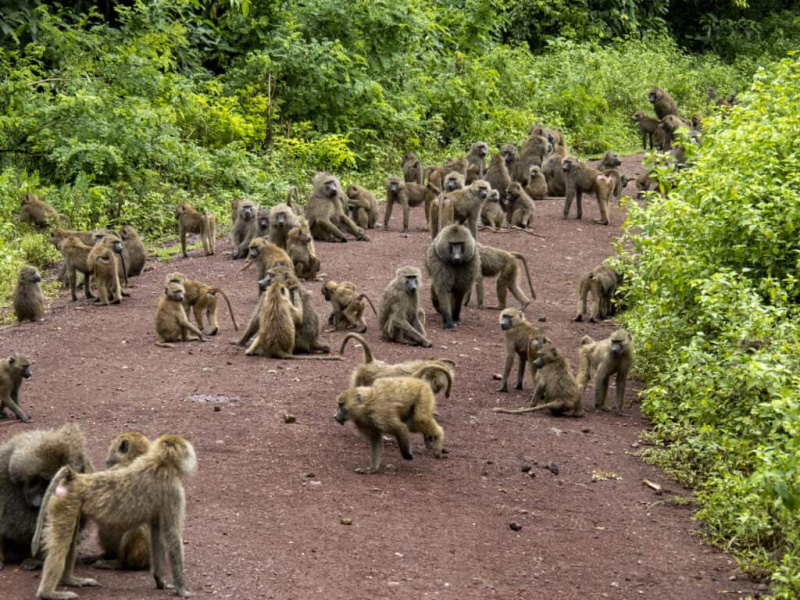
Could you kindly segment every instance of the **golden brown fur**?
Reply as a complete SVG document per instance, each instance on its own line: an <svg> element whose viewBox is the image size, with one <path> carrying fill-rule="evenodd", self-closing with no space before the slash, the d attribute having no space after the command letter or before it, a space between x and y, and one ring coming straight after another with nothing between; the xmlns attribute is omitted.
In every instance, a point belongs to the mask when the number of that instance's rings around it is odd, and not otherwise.
<svg viewBox="0 0 800 600"><path fill-rule="evenodd" d="M32 375L30 359L25 355L14 353L6 359L0 362L0 418L9 418L6 412L7 408L21 421L28 423L32 422L31 418L23 412L20 405L19 393L23 378L28 380Z"/></svg>
<svg viewBox="0 0 800 600"><path fill-rule="evenodd" d="M210 212L202 213L193 208L189 203L181 203L176 210L175 216L179 224L179 233L183 256L188 257L186 250L186 237L187 233L191 233L200 235L206 256L215 254L216 242L216 217Z"/></svg>
<svg viewBox="0 0 800 600"><path fill-rule="evenodd" d="M477 174L479 178L483 176L486 169L485 160L488 153L488 145L484 142L478 141L480 142L473 143L468 153L465 158L468 164L468 168L473 165L478 167L479 169Z"/></svg>
<svg viewBox="0 0 800 600"><path fill-rule="evenodd" d="M525 256L517 252L510 252L497 248L480 244L477 244L480 260L480 275L476 283L478 307L483 309L484 301L483 279L487 277L498 277L496 284L496 289L498 300L498 306L489 308L500 310L505 309L507 304L507 294L510 289L512 294L521 304L521 310L525 310L530 301L519 287L518 282L519 267L517 261L521 262L524 269L532 299L536 299L535 291L533 287L527 262Z"/></svg>
<svg viewBox="0 0 800 600"><path fill-rule="evenodd" d="M248 250L251 242L258 233L258 218L257 220L258 207L255 203L249 200L240 201L235 212L235 218L231 232L231 253L233 259L243 258L247 256Z"/></svg>
<svg viewBox="0 0 800 600"><path fill-rule="evenodd" d="M412 153L407 153L403 156L402 163L402 168L404 180L407 182L411 182L422 185L423 181L423 168L418 158Z"/></svg>
<svg viewBox="0 0 800 600"><path fill-rule="evenodd" d="M395 204L399 204L403 211L403 233L407 233L410 215L410 207L424 206L425 214L427 222L431 204L439 193L441 187L437 187L432 184L424 185L412 182L407 182L397 177L388 177L386 184L386 205L384 217L384 230L388 230L389 223Z"/></svg>
<svg viewBox="0 0 800 600"><path fill-rule="evenodd" d="M77 301L76 287L77 289L77 273L80 272L84 274L83 283L86 299L94 298L90 291L90 287L91 276L94 270L92 265L89 262L89 256L93 246L84 244L78 236L69 236L62 239L58 246L64 258L65 267L70 288L71 296L73 301Z"/></svg>
<svg viewBox="0 0 800 600"><path fill-rule="evenodd" d="M20 269L17 283L12 298L12 303L18 323L33 322L37 322L42 318L45 312L45 298L40 285L42 279L35 267L30 266L26 266Z"/></svg>
<svg viewBox="0 0 800 600"><path fill-rule="evenodd" d="M249 256L247 261L242 270L248 269L255 262L258 266L258 280L263 279L267 271L276 265L281 264L293 268L294 266L290 257L285 251L278 246L262 238L255 238L249 244Z"/></svg>
<svg viewBox="0 0 800 600"><path fill-rule="evenodd" d="M510 184L507 190L507 203L508 219L511 226L516 227L527 228L531 226L531 222L535 211L535 206L532 200L521 183L515 181Z"/></svg>
<svg viewBox="0 0 800 600"><path fill-rule="evenodd" d="M347 205L352 220L360 227L364 229L374 229L376 225L378 217L378 204L374 195L368 190L360 185L352 184L347 188L346 193L348 198Z"/></svg>
<svg viewBox="0 0 800 600"><path fill-rule="evenodd" d="M647 116L643 111L639 111L633 115L633 121L637 123L642 137L642 143L644 151L648 149L648 143L651 150L654 146L654 135L659 125L660 121Z"/></svg>
<svg viewBox="0 0 800 600"><path fill-rule="evenodd" d="M600 214L600 218L593 221L599 224L608 225L609 221L608 211L614 188L614 183L611 178L599 171L594 169L572 157L567 157L562 162L566 184L566 195L563 214L564 219L568 218L573 199L576 203L577 219L582 219L582 193L594 193L597 199Z"/></svg>
<svg viewBox="0 0 800 600"><path fill-rule="evenodd" d="M427 339L425 328L425 312L419 305L419 291L422 284L421 271L415 267L405 266L397 269L395 277L386 287L383 292L379 309L379 322L381 330L381 336L384 341L427 347L431 347L432 343Z"/></svg>
<svg viewBox="0 0 800 600"><path fill-rule="evenodd" d="M294 212L287 204L277 204L270 209L267 217L269 226L268 241L285 250L287 247L287 240L289 232L298 225L297 215Z"/></svg>
<svg viewBox="0 0 800 600"><path fill-rule="evenodd" d="M449 173L456 171L466 176L468 165L467 159L463 157L458 157L449 160L442 165L436 167L432 167L427 170L428 174L428 183L440 190L444 189L443 184L445 176Z"/></svg>
<svg viewBox="0 0 800 600"><path fill-rule="evenodd" d="M295 345L295 328L303 319L302 307L294 306L290 298L290 292L282 282L273 282L266 290L259 318L259 328L250 346L246 351L246 355L255 355L258 350L264 356L270 358L288 359L294 358L293 354Z"/></svg>
<svg viewBox="0 0 800 600"><path fill-rule="evenodd" d="M123 244L123 250L125 257L125 262L128 276L137 276L141 274L144 269L147 259L147 252L145 247L135 228L129 224L122 227L120 234Z"/></svg>
<svg viewBox="0 0 800 600"><path fill-rule="evenodd" d="M217 295L221 295L227 304L235 332L239 329L230 301L224 291L218 287L213 287L197 280L193 280L178 272L167 275L166 283L175 282L184 286L184 309L188 311L193 310L198 329L205 330L203 321L204 315L208 320L209 328L205 335L213 336L217 334L219 330L217 318L218 300Z"/></svg>
<svg viewBox="0 0 800 600"><path fill-rule="evenodd" d="M321 291L324 298L331 303L332 311L327 322L334 327L331 331L339 330L354 329L360 333L364 333L368 329L363 315L366 307L365 299L373 309L373 312L377 315L373 304L366 294L359 294L354 284L348 281L340 283L331 280L324 284Z"/></svg>
<svg viewBox="0 0 800 600"><path fill-rule="evenodd" d="M47 203L41 200L34 193L23 193L21 199L21 209L18 218L21 223L29 222L41 230L53 225L63 223L68 225L69 220L61 215L51 206Z"/></svg>
<svg viewBox="0 0 800 600"><path fill-rule="evenodd" d="M594 306L589 321L593 323L598 320L602 320L613 314L614 310L612 301L622 278L611 266L601 265L582 277L579 286L576 321L581 321L586 311L587 297L590 291L594 299Z"/></svg>
<svg viewBox="0 0 800 600"><path fill-rule="evenodd" d="M320 262L316 254L315 248L308 224L305 217L298 217L298 225L289 231L287 242L287 253L294 265L295 272L299 278L309 281L319 281L318 273L320 268Z"/></svg>
<svg viewBox="0 0 800 600"><path fill-rule="evenodd" d="M344 229L359 240L370 241L364 230L355 225L345 212L345 197L342 191L338 178L329 173L322 172L317 174L314 180L314 188L306 206L305 213L313 238L317 240L346 242L347 239L340 229Z"/></svg>
<svg viewBox="0 0 800 600"><path fill-rule="evenodd" d="M189 322L183 305L185 293L183 285L175 281L168 281L165 286L165 290L158 304L155 315L155 322L157 337L156 346L171 348L173 342L184 341L205 341L202 332ZM195 333L196 339L188 336L188 332Z"/></svg>
<svg viewBox="0 0 800 600"><path fill-rule="evenodd" d="M521 390L523 386L526 364L528 363L529 353L533 342L537 348L545 341L549 341L543 330L528 321L521 309L507 308L501 312L499 319L500 327L504 331L505 351L504 368L499 392L508 392L508 383L515 357L518 357L518 368L516 389ZM536 368L531 366L532 384L536 384Z"/></svg>
<svg viewBox="0 0 800 600"><path fill-rule="evenodd" d="M665 91L659 87L651 87L648 93L648 101L652 104L658 118L658 119L662 120L668 115L679 115L678 111L677 104L673 98Z"/></svg>
<svg viewBox="0 0 800 600"><path fill-rule="evenodd" d="M500 193L497 189L492 189L483 203L481 209L481 223L485 226L489 226L492 230L496 230L505 227L506 223L506 213L505 206L501 199Z"/></svg>
<svg viewBox="0 0 800 600"><path fill-rule="evenodd" d="M606 410L606 402L610 377L616 374L616 414L621 415L627 379L634 360L634 345L632 336L623 329L617 329L605 340L595 341L589 336L583 337L579 351L579 367L577 381L582 395L592 374L596 376L594 409Z"/></svg>
<svg viewBox="0 0 800 600"><path fill-rule="evenodd" d="M115 247L121 242L118 237L109 235L101 238L92 248L87 259L87 265L91 265L93 279L97 293L97 300L101 305L118 304L122 302L122 287L120 282L121 270L121 262L120 255L115 251Z"/></svg>
<svg viewBox="0 0 800 600"><path fill-rule="evenodd" d="M528 176L528 181L526 185L525 190L529 197L533 200L544 200L547 196L547 182L540 165L530 165Z"/></svg>
<svg viewBox="0 0 800 600"><path fill-rule="evenodd" d="M477 236L477 224L480 216L481 206L491 191L490 185L485 180L477 180L468 187L440 195L430 207L429 224L432 239L435 239L438 234L445 226L455 223L466 225L475 240Z"/></svg>

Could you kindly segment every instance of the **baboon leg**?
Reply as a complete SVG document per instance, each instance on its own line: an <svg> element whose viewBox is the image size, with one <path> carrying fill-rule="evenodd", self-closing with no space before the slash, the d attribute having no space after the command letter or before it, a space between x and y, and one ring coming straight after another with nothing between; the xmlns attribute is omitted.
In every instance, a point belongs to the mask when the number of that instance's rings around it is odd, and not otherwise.
<svg viewBox="0 0 800 600"><path fill-rule="evenodd" d="M452 308L453 314L453 321L457 323L461 322L460 314L464 303L464 292L458 292L453 294L453 304Z"/></svg>
<svg viewBox="0 0 800 600"><path fill-rule="evenodd" d="M605 406L606 403L610 374L605 366L601 366L598 370L596 374L594 386L595 398L595 409L607 410Z"/></svg>
<svg viewBox="0 0 800 600"><path fill-rule="evenodd" d="M484 298L483 277L479 275L475 285L477 297L477 305L479 309L484 308Z"/></svg>
<svg viewBox="0 0 800 600"><path fill-rule="evenodd" d="M208 335L213 336L218 333L219 329L217 318L217 302L215 298L211 300L207 308L207 315L209 327ZM203 328L199 326L198 322L198 328L202 330Z"/></svg>
<svg viewBox="0 0 800 600"><path fill-rule="evenodd" d="M616 414L621 415L624 399L626 383L628 372L618 371L616 377Z"/></svg>
<svg viewBox="0 0 800 600"><path fill-rule="evenodd" d="M186 230L181 225L180 230L180 237L182 252L182 254L184 258L188 258L188 255L186 249Z"/></svg>
<svg viewBox="0 0 800 600"><path fill-rule="evenodd" d="M394 200L390 198L387 198L384 219L384 230L388 230L388 226L391 215L393 210Z"/></svg>
<svg viewBox="0 0 800 600"><path fill-rule="evenodd" d="M413 455L411 449L410 433L406 424L398 420L388 424L386 433L395 437L402 456L404 460L413 460Z"/></svg>
<svg viewBox="0 0 800 600"><path fill-rule="evenodd" d="M507 354L504 365L504 369L502 378L501 383L501 387L496 391L501 392L508 392L508 379L510 375L511 371L513 367L514 359L515 358L513 354Z"/></svg>
<svg viewBox="0 0 800 600"><path fill-rule="evenodd" d="M560 400L556 400L542 405L538 405L525 408L514 409L494 408L494 412L497 412L509 414L521 414L531 412L535 412L548 409L554 412L562 412L567 408L565 402Z"/></svg>
<svg viewBox="0 0 800 600"><path fill-rule="evenodd" d="M592 279L590 286L590 290L593 297L593 307L592 314L590 317L590 322L593 323L604 318L605 317L603 309L603 296L601 283L598 280Z"/></svg>
<svg viewBox="0 0 800 600"><path fill-rule="evenodd" d="M331 221L327 219L323 219L316 222L316 227L322 230L326 235L327 233L328 238L332 237L342 242L346 242L348 240L344 235Z"/></svg>
<svg viewBox="0 0 800 600"><path fill-rule="evenodd" d="M388 328L391 334L390 336L394 341L402 343L409 343L413 345L418 345L424 347L431 347L432 343L426 338L424 334L419 331L408 322L404 320L394 319Z"/></svg>
<svg viewBox="0 0 800 600"><path fill-rule="evenodd" d="M563 218L566 219L568 218L575 193L573 186L568 186L566 193L564 206L563 213Z"/></svg>
<svg viewBox="0 0 800 600"><path fill-rule="evenodd" d="M175 588L176 595L180 597L188 597L194 595L186 589L184 549L181 532L178 526L174 525L170 526L169 523L181 522L177 516L166 517L162 515L163 521L166 521L166 527L162 527L163 537L172 571L173 584Z"/></svg>
<svg viewBox="0 0 800 600"><path fill-rule="evenodd" d="M430 207L433 201L430 197L426 197L424 204L426 226L429 225L430 213Z"/></svg>
<svg viewBox="0 0 800 600"><path fill-rule="evenodd" d="M245 331L240 339L238 340L237 345L242 347L246 345L253 336L257 333L259 324L258 317L256 313L251 319Z"/></svg>
<svg viewBox="0 0 800 600"><path fill-rule="evenodd" d="M403 233L408 233L410 208L407 202L402 203L403 213Z"/></svg>
<svg viewBox="0 0 800 600"><path fill-rule="evenodd" d="M72 268L67 271L67 277L70 289L72 301L77 301L77 296L76 292L77 284L77 274L76 269ZM88 290L87 286L84 287Z"/></svg>
<svg viewBox="0 0 800 600"><path fill-rule="evenodd" d="M609 201L608 194L604 191L598 190L597 197L598 205L601 217L595 220L596 223L605 225L609 225L608 210L608 205Z"/></svg>
<svg viewBox="0 0 800 600"><path fill-rule="evenodd" d="M580 417L584 416L584 412L582 398L578 397L575 405L573 409L572 416L576 417Z"/></svg>
<svg viewBox="0 0 800 600"><path fill-rule="evenodd" d="M381 434L377 432L373 432L369 437L370 449L370 466L365 468L364 467L356 468L354 472L361 474L369 474L377 472L379 470L381 462L383 449L383 443Z"/></svg>
<svg viewBox="0 0 800 600"><path fill-rule="evenodd" d="M18 403L18 400L13 399L9 397L5 399L1 404L0 402L0 407L5 407L9 408L14 415L21 421L27 423L32 422L32 419L23 412Z"/></svg>
<svg viewBox="0 0 800 600"><path fill-rule="evenodd" d="M101 559L93 562L92 567L97 569L104 570L121 570L124 568L122 563L119 559L104 560L106 559Z"/></svg>
<svg viewBox="0 0 800 600"><path fill-rule="evenodd" d="M590 286L590 276L587 274L582 277L580 281L577 308L577 314L574 320L577 321L582 321L583 315L586 311L586 301Z"/></svg>
<svg viewBox="0 0 800 600"><path fill-rule="evenodd" d="M75 535L79 520L77 513L72 520L61 519L50 522L47 559L44 564L40 582L37 593L37 598L48 600L70 600L78 596L71 592L59 592L55 590L62 580L62 576L66 574L67 562L75 542Z"/></svg>
<svg viewBox="0 0 800 600"><path fill-rule="evenodd" d="M66 586L77 587L95 587L100 585L94 578L79 578L74 575L75 558L80 525L77 519L75 525L73 532L72 543L69 548L61 583Z"/></svg>
<svg viewBox="0 0 800 600"><path fill-rule="evenodd" d="M582 190L577 189L575 195L576 207L577 213L575 218L579 220L582 219Z"/></svg>
<svg viewBox="0 0 800 600"><path fill-rule="evenodd" d="M438 311L441 315L443 319L443 325L445 329L454 329L454 323L452 311L453 311L452 303L453 299L449 291L446 291L442 294L436 294L438 301Z"/></svg>
<svg viewBox="0 0 800 600"><path fill-rule="evenodd" d="M256 355L255 354L261 344L261 337L258 335L256 335L252 343L245 353L248 356Z"/></svg>
<svg viewBox="0 0 800 600"><path fill-rule="evenodd" d="M540 401L544 398L545 386L541 382L537 382L533 391L531 394L530 400L529 402L531 406L537 406Z"/></svg>
<svg viewBox="0 0 800 600"><path fill-rule="evenodd" d="M518 353L518 369L516 389L518 390L522 390L523 386L527 357L522 353Z"/></svg>
<svg viewBox="0 0 800 600"><path fill-rule="evenodd" d="M444 433L440 426L431 418L420 419L414 418L411 430L423 434L425 441L426 447L432 449L436 457L440 458L442 454Z"/></svg>
<svg viewBox="0 0 800 600"><path fill-rule="evenodd" d="M187 319L188 315L193 313L198 329L202 330L204 328L203 323L203 312L200 307L198 302L192 308L192 313L187 313Z"/></svg>
<svg viewBox="0 0 800 600"><path fill-rule="evenodd" d="M345 215L339 215L339 225L341 226L355 237L358 239L368 239L366 235L350 218Z"/></svg>
<svg viewBox="0 0 800 600"><path fill-rule="evenodd" d="M165 553L164 542L159 524L153 523L150 528L151 534L150 539L151 569L155 584L157 589L165 589L166 585L165 578Z"/></svg>

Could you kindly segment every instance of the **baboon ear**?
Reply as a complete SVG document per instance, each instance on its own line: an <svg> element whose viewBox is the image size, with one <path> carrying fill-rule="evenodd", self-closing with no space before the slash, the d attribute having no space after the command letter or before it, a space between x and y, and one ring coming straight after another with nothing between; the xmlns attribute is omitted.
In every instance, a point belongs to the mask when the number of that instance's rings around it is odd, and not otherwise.
<svg viewBox="0 0 800 600"><path fill-rule="evenodd" d="M362 393L358 392L356 395L356 399L358 404L362 404L363 402L363 397Z"/></svg>
<svg viewBox="0 0 800 600"><path fill-rule="evenodd" d="M119 447L119 451L123 453L128 453L129 449L129 442L127 439L122 441Z"/></svg>

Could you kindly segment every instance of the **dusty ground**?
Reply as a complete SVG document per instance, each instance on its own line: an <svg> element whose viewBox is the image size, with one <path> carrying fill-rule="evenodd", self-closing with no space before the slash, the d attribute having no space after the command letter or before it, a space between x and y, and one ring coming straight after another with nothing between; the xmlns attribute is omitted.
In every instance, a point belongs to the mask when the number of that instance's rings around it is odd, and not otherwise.
<svg viewBox="0 0 800 600"><path fill-rule="evenodd" d="M438 404L450 458L437 461L417 442L414 462L401 461L396 445L388 442L381 475L360 476L352 469L367 462L368 446L351 424L341 428L332 418L337 393L346 387L350 371L361 351L351 347L344 363L289 363L248 356L227 342L235 336L226 310L221 310L222 334L206 344L188 343L171 350L154 348L153 312L166 273L178 269L191 276L221 285L229 292L240 324L246 321L258 297L254 274L220 254L208 260L195 251L191 259L159 264L136 280L129 299L120 307L96 307L61 297L43 322L2 335L0 355L22 350L35 360L34 378L22 388L23 406L40 428L77 420L85 428L95 464L100 465L110 438L118 432L137 428L153 438L165 432L181 433L195 443L200 463L199 475L187 482L186 552L190 584L200 597L303 599L447 598L452 599L682 599L734 598L756 589L739 575L732 560L692 537L691 510L670 504L670 496L690 494L630 454L646 422L635 407L622 417L590 413L583 419L495 414L493 406L521 407L531 390L499 394L491 375L501 371L502 351L497 312L466 309L457 332L445 332L424 293L433 350L415 349L381 343L373 326L366 335L377 357L391 361L428 357L450 357L459 363L453 397ZM479 233L480 241L527 254L538 297L528 310L529 319L546 318L545 328L576 366L578 340L586 334L602 338L615 326L573 323L577 279L609 255L624 215L615 209L610 228L592 224L598 209L590 197L582 222L561 220L562 200L537 202L534 231L541 235ZM428 238L421 210L412 211L412 234L400 235L401 213L395 215L389 232L372 231L372 243L317 244L326 276L337 280L350 279L375 300L398 266L410 263L421 267ZM98 576L102 588L78 590L83 598L132 600L163 597L147 573L95 572L84 566L80 574ZM0 572L2 598L34 598L39 576L10 565ZM192 397L205 394L233 398L219 410ZM31 426L8 422L0 424L0 441ZM643 478L660 482L670 491L660 498L642 484ZM616 472L622 479L591 483L594 470ZM311 285L316 310L325 318L327 310L316 283ZM640 170L637 156L624 166L628 175ZM284 424L284 412L296 414L297 423ZM343 333L324 336L336 346ZM559 475L540 467L556 462ZM521 467L532 466L532 478ZM511 521L523 527L512 532Z"/></svg>

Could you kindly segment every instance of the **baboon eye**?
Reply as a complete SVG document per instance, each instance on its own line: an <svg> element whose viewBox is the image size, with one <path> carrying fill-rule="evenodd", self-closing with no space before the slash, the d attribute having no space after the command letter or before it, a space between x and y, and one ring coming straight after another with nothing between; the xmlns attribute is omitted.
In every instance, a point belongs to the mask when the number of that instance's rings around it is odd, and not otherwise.
<svg viewBox="0 0 800 600"><path fill-rule="evenodd" d="M129 444L128 440L123 440L120 446L119 450L123 453L127 453L129 450Z"/></svg>

